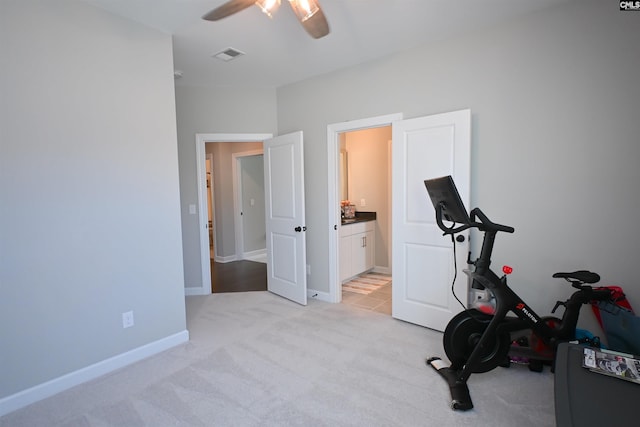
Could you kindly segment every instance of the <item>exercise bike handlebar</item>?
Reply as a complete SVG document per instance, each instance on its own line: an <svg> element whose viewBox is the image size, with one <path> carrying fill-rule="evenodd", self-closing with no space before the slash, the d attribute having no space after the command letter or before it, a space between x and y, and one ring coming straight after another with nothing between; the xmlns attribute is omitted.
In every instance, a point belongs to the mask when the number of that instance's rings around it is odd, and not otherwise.
<svg viewBox="0 0 640 427"><path fill-rule="evenodd" d="M456 227L455 224L448 228L443 222L443 207L439 205L436 211L436 221L439 227L444 233L445 235L450 234L455 234L470 228L477 228L482 231L494 232L501 231L509 233L513 233L515 228L508 226L494 223L478 208L474 208L470 213L470 222ZM475 221L476 217L479 217L480 222Z"/></svg>
<svg viewBox="0 0 640 427"><path fill-rule="evenodd" d="M478 224L477 226L480 230L487 231L500 231L510 233L514 233L514 227L494 223L478 208L474 208L470 213L470 217L472 224ZM476 216L480 219L480 223L476 223L475 220Z"/></svg>

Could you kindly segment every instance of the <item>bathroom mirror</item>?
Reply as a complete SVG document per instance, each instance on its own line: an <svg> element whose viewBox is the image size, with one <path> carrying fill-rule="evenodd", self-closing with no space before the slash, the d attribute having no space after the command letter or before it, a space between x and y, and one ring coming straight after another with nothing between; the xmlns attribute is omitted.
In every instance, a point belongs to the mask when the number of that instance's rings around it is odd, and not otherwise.
<svg viewBox="0 0 640 427"><path fill-rule="evenodd" d="M348 200L348 161L347 154L346 150L341 150L340 153L339 165L340 175L340 181L339 185L340 191L340 200Z"/></svg>

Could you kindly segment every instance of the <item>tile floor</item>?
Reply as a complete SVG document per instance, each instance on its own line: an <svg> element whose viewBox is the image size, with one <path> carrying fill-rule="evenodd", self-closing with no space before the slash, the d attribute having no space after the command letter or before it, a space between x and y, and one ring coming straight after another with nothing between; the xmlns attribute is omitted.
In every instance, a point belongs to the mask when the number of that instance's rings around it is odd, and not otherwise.
<svg viewBox="0 0 640 427"><path fill-rule="evenodd" d="M366 295L364 295L347 291L342 291L342 302L348 304L373 311L391 315L392 309L392 282Z"/></svg>

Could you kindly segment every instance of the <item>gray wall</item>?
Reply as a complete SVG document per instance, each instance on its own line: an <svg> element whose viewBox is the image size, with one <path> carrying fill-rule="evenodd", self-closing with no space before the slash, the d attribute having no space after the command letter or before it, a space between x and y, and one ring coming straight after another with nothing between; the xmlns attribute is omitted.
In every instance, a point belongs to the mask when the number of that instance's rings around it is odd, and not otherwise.
<svg viewBox="0 0 640 427"><path fill-rule="evenodd" d="M635 269L640 230L635 224L640 198L639 138L640 85L636 84L640 65L640 28L637 13L620 12L612 2L582 1L536 13L502 25L284 87L278 89L278 130L280 134L303 129L305 137L305 188L307 196L307 257L312 269L308 287L328 293L328 234L332 232L326 212L327 176L327 124L398 112L409 118L468 108L472 110L472 205L481 207L493 220L514 226L517 233L498 237L493 266L513 265L512 285L540 313L548 313L557 298L565 298L570 292L568 286L550 277L556 271L587 268L600 272L604 283L622 285L633 304L640 307L640 286Z"/></svg>
<svg viewBox="0 0 640 427"><path fill-rule="evenodd" d="M242 168L242 198L243 228L243 248L245 253L248 252L266 249L265 195L264 168L264 160L263 155L256 155L241 158Z"/></svg>
<svg viewBox="0 0 640 427"><path fill-rule="evenodd" d="M4 59L0 72L0 326L0 399L170 336L186 332L180 222L178 172L171 36L142 27L78 1L4 1L0 2L0 57ZM123 330L121 314L132 309L136 326Z"/></svg>
<svg viewBox="0 0 640 427"><path fill-rule="evenodd" d="M184 281L186 287L202 287L202 278L200 260L199 226L198 216L189 214L188 204L197 204L196 151L196 133L266 133L277 134L276 106L276 91L272 88L247 87L239 88L209 88L176 86L176 99L180 180L180 190L182 218L184 269ZM235 252L235 242L233 246Z"/></svg>

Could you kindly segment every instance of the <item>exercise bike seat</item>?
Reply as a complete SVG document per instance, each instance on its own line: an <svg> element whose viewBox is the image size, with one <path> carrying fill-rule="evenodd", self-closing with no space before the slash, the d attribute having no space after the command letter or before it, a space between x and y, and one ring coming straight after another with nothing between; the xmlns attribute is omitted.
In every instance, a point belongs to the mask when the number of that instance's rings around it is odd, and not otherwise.
<svg viewBox="0 0 640 427"><path fill-rule="evenodd" d="M580 271L568 272L560 272L553 274L552 278L564 278L570 281L576 281L582 283L587 283L591 284L596 283L600 280L600 276L596 273L591 272L586 270L578 270Z"/></svg>

